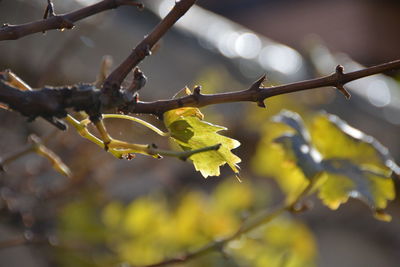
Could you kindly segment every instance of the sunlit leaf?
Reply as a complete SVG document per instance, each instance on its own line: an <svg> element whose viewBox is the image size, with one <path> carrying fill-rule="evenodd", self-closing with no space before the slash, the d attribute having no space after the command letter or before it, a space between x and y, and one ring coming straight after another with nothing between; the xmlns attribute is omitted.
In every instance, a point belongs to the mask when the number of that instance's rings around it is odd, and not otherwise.
<svg viewBox="0 0 400 267"><path fill-rule="evenodd" d="M321 162L327 174L327 181L320 187L319 196L326 205L333 209L337 209L339 205L346 202L349 197L356 198L361 200L374 210L380 210L386 208L388 200L393 200L395 196L394 185L390 177L387 177L386 174L379 171L366 168L355 164L345 159L332 159Z"/></svg>
<svg viewBox="0 0 400 267"><path fill-rule="evenodd" d="M321 163L322 158L320 154L312 145L310 141L310 135L304 125L304 122L298 114L290 111L284 110L272 118L273 122L284 123L295 131L291 133L286 133L274 139L273 142L281 145L285 152L285 160L293 161L307 179L312 180L313 184L317 180L313 178L319 177L323 170Z"/></svg>
<svg viewBox="0 0 400 267"><path fill-rule="evenodd" d="M218 132L222 130L226 130L226 128L203 121L203 114L196 108L180 108L164 113L164 122L170 133L173 140L179 144L184 150L191 150L198 149L218 144L222 144L218 150L205 152L196 154L190 157L194 165L196 170L201 172L204 177L221 175L219 167L227 163L235 173L239 173L238 163L242 160L231 152L232 149L237 148L240 144L237 140L220 135Z"/></svg>
<svg viewBox="0 0 400 267"><path fill-rule="evenodd" d="M282 110L281 112L276 115L272 117L272 121L280 123L283 123L287 125L296 131L304 140L304 142L309 143L310 141L310 135L304 124L304 123L299 114L288 110Z"/></svg>
<svg viewBox="0 0 400 267"><path fill-rule="evenodd" d="M285 160L293 161L305 176L310 179L324 174L315 187L319 190L319 196L325 205L335 210L350 197L359 199L366 203L374 212L375 217L382 220L390 220L390 216L381 211L387 206L387 202L394 199L395 195L393 182L390 176L391 171L398 168L390 156L386 148L373 138L362 133L358 130L351 127L333 115L318 116L314 125L320 132L312 136L316 138L324 136L319 141L319 145L325 152L323 160L321 155L313 146L309 138L309 134L298 114L288 111L284 111L273 118L274 121L283 123L291 127L294 131L282 135L272 141L281 145L285 152ZM360 154L364 150L368 157ZM335 132L331 136L329 131ZM324 129L325 135L321 134Z"/></svg>
<svg viewBox="0 0 400 267"><path fill-rule="evenodd" d="M288 152L293 154L292 152L284 149L282 145L276 144L279 142L273 141L277 138L288 132L292 131L290 128L282 124L270 123L265 128L265 130L252 161L252 167L256 174L268 177L274 178L286 196L287 200L289 202L297 197L299 193L308 185L309 180L297 166L295 158L287 156Z"/></svg>
<svg viewBox="0 0 400 267"><path fill-rule="evenodd" d="M315 150L301 135L297 134L287 134L279 137L274 140L275 143L281 144L288 153L285 155L296 163L303 173L308 179L312 179L316 177L320 174L323 169L320 163L322 158L318 151Z"/></svg>
<svg viewBox="0 0 400 267"><path fill-rule="evenodd" d="M351 126L336 116L331 114L323 113L315 118L314 123L313 121L311 132L314 144L324 157L325 158L344 158L349 159L355 163L367 164L381 169L385 171L389 169L395 173L400 174L400 168L394 161L387 148L374 138Z"/></svg>

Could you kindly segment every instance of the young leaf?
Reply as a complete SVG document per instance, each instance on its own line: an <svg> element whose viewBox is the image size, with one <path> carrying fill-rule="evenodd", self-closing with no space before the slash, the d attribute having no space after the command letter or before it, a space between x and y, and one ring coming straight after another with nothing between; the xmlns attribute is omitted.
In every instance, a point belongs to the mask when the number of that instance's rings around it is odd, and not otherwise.
<svg viewBox="0 0 400 267"><path fill-rule="evenodd" d="M164 113L164 122L173 140L179 144L184 150L191 150L198 149L218 144L222 144L218 150L205 152L196 154L190 157L197 171L200 171L202 175L206 178L209 176L219 176L220 172L219 167L227 163L236 174L240 171L237 165L240 161L240 158L233 154L231 150L238 147L240 144L237 140L220 135L218 132L222 130L226 130L226 128L203 121L203 115L198 108L180 108Z"/></svg>

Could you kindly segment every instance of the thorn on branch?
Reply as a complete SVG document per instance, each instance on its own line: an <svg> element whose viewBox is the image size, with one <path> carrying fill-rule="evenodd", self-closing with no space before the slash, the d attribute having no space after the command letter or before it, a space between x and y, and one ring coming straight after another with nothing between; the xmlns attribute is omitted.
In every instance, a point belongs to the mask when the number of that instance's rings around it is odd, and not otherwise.
<svg viewBox="0 0 400 267"><path fill-rule="evenodd" d="M259 96L259 93L261 89L262 85L266 78L266 75L264 74L247 89L250 92L254 92L254 102L256 102L258 106L262 108L266 108L266 106L264 102L264 99Z"/></svg>
<svg viewBox="0 0 400 267"><path fill-rule="evenodd" d="M47 0L48 4L47 4L43 18L43 19L47 19L47 18L55 16L54 5L52 2L52 0Z"/></svg>
<svg viewBox="0 0 400 267"><path fill-rule="evenodd" d="M344 74L344 68L342 65L338 65L336 68L335 72L337 80L336 85L335 84L336 89L346 97L346 99L348 99L352 96L351 95L344 87L342 82L342 78Z"/></svg>
<svg viewBox="0 0 400 267"><path fill-rule="evenodd" d="M258 102L257 100L257 106L262 108L266 108L266 106L263 100L259 100Z"/></svg>
<svg viewBox="0 0 400 267"><path fill-rule="evenodd" d="M45 10L43 17L43 19L48 19L46 18L54 17L56 15L54 9L54 5L51 0L48 0L48 3ZM46 31L42 31L43 35Z"/></svg>
<svg viewBox="0 0 400 267"><path fill-rule="evenodd" d="M266 78L266 74L263 75L256 81L249 87L251 88L248 88L248 91L259 91L260 89L261 86L262 88L262 83L264 82Z"/></svg>
<svg viewBox="0 0 400 267"><path fill-rule="evenodd" d="M54 117L42 117L50 123L55 126L59 129L64 131L67 130L67 126L63 121L58 119Z"/></svg>

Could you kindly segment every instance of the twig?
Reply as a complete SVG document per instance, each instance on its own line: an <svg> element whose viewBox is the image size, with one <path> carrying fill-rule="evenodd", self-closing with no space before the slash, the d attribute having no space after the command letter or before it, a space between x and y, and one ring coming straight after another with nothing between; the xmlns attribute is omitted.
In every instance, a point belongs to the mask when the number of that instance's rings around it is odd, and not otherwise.
<svg viewBox="0 0 400 267"><path fill-rule="evenodd" d="M112 91L119 88L121 84L130 71L136 67L146 56L150 55L151 51L153 47L161 38L175 23L178 20L192 7L197 0L179 0L181 1L176 1L175 5L172 9L162 21L154 28L152 32L148 35L139 43L128 57L108 76L105 82L103 87L105 91Z"/></svg>
<svg viewBox="0 0 400 267"><path fill-rule="evenodd" d="M241 102L247 102L245 101L256 102L260 106L264 100L273 96L291 93L306 90L332 86L335 87L343 87L344 84L364 77L388 71L400 69L400 60L389 62L348 73L343 73L338 76L337 72L324 77L292 83L284 85L269 87L267 88L259 87L264 77L254 83L249 89L235 92L230 92L218 94L211 94L207 95L199 93L175 99L167 100L162 100L151 102L137 102L129 107L124 111L134 113L162 115L166 111L182 107L200 107L224 103Z"/></svg>
<svg viewBox="0 0 400 267"><path fill-rule="evenodd" d="M13 238L12 239L4 240L0 241L0 250L7 248L9 248L24 245L30 243L30 240L27 239L23 236L19 237Z"/></svg>
<svg viewBox="0 0 400 267"><path fill-rule="evenodd" d="M54 130L42 139L35 135L36 134L31 134L29 137L30 144L25 148L19 151L12 153L4 158L0 158L0 171L4 171L6 165L20 158L21 157L30 153L36 153L47 159L52 165L55 170L68 177L71 176L71 172L67 166L63 162L60 157L51 150L44 145L59 132Z"/></svg>
<svg viewBox="0 0 400 267"><path fill-rule="evenodd" d="M294 83L266 88L260 87L263 77L257 81L248 89L240 91L206 95L197 90L191 95L175 99L153 101L155 102L127 101L124 93L118 93L110 104L110 101L103 102L102 93L92 85L88 84L80 84L69 87L52 88L48 87L32 91L21 91L8 84L6 80L0 77L0 102L6 104L14 110L19 112L32 120L39 116L43 117L48 120L63 118L67 115L66 108L72 108L78 111L84 111L91 116L99 115L109 109L113 108L125 113L152 114L161 117L164 112L181 107L200 107L217 104L237 102L256 102L260 107L263 101L269 97L328 86L340 87L349 82L368 76L388 71L400 69L400 60L396 60L360 70L347 73L334 73L325 77L302 81Z"/></svg>
<svg viewBox="0 0 400 267"><path fill-rule="evenodd" d="M143 4L135 2L132 0L104 0L97 3L66 14L58 15L54 14L54 7L49 4L46 8L44 19L36 21L18 25L3 24L0 28L0 41L5 40L14 40L35 33L43 32L54 29L70 29L74 27L74 23L78 21L106 10L113 9L125 5L143 8Z"/></svg>
<svg viewBox="0 0 400 267"><path fill-rule="evenodd" d="M248 219L244 221L240 228L233 234L223 239L214 241L192 252L187 253L177 257L169 259L153 264L142 266L143 267L153 267L168 266L172 264L176 264L188 262L188 261L199 257L215 251L223 251L224 247L230 242L236 239L244 234L248 233L257 228L273 220L286 211L293 212L297 212L299 211L296 207L300 202L310 191L314 184L311 181L304 190L297 196L295 200L287 204L273 210L265 210L253 217L249 217Z"/></svg>

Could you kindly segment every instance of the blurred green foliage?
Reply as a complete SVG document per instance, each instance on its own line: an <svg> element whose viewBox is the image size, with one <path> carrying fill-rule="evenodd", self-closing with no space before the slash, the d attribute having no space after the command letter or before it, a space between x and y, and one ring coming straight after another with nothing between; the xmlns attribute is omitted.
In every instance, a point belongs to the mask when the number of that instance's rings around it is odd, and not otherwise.
<svg viewBox="0 0 400 267"><path fill-rule="evenodd" d="M100 252L91 255L94 266L108 266L112 257L114 262L126 262L136 266L144 265L162 261L167 258L174 257L186 251L192 251L214 241L231 235L239 228L243 220L250 212L268 204L266 198L257 197L262 193L258 186L248 181L241 183L231 177L218 185L212 192L208 193L197 190L191 190L179 193L172 199L162 194L152 194L140 197L126 205L116 201L112 201L103 206L99 206L97 202L87 198L69 204L63 209L60 222L61 244L85 244L93 248L97 247ZM184 266L313 266L316 255L316 246L312 235L305 225L288 215L283 215L272 222L232 241L225 247L224 253L214 252L187 262ZM60 262L70 264L72 260L78 260L85 253L81 250L71 249L69 254L60 254ZM86 266L81 259L78 263L69 266Z"/></svg>

